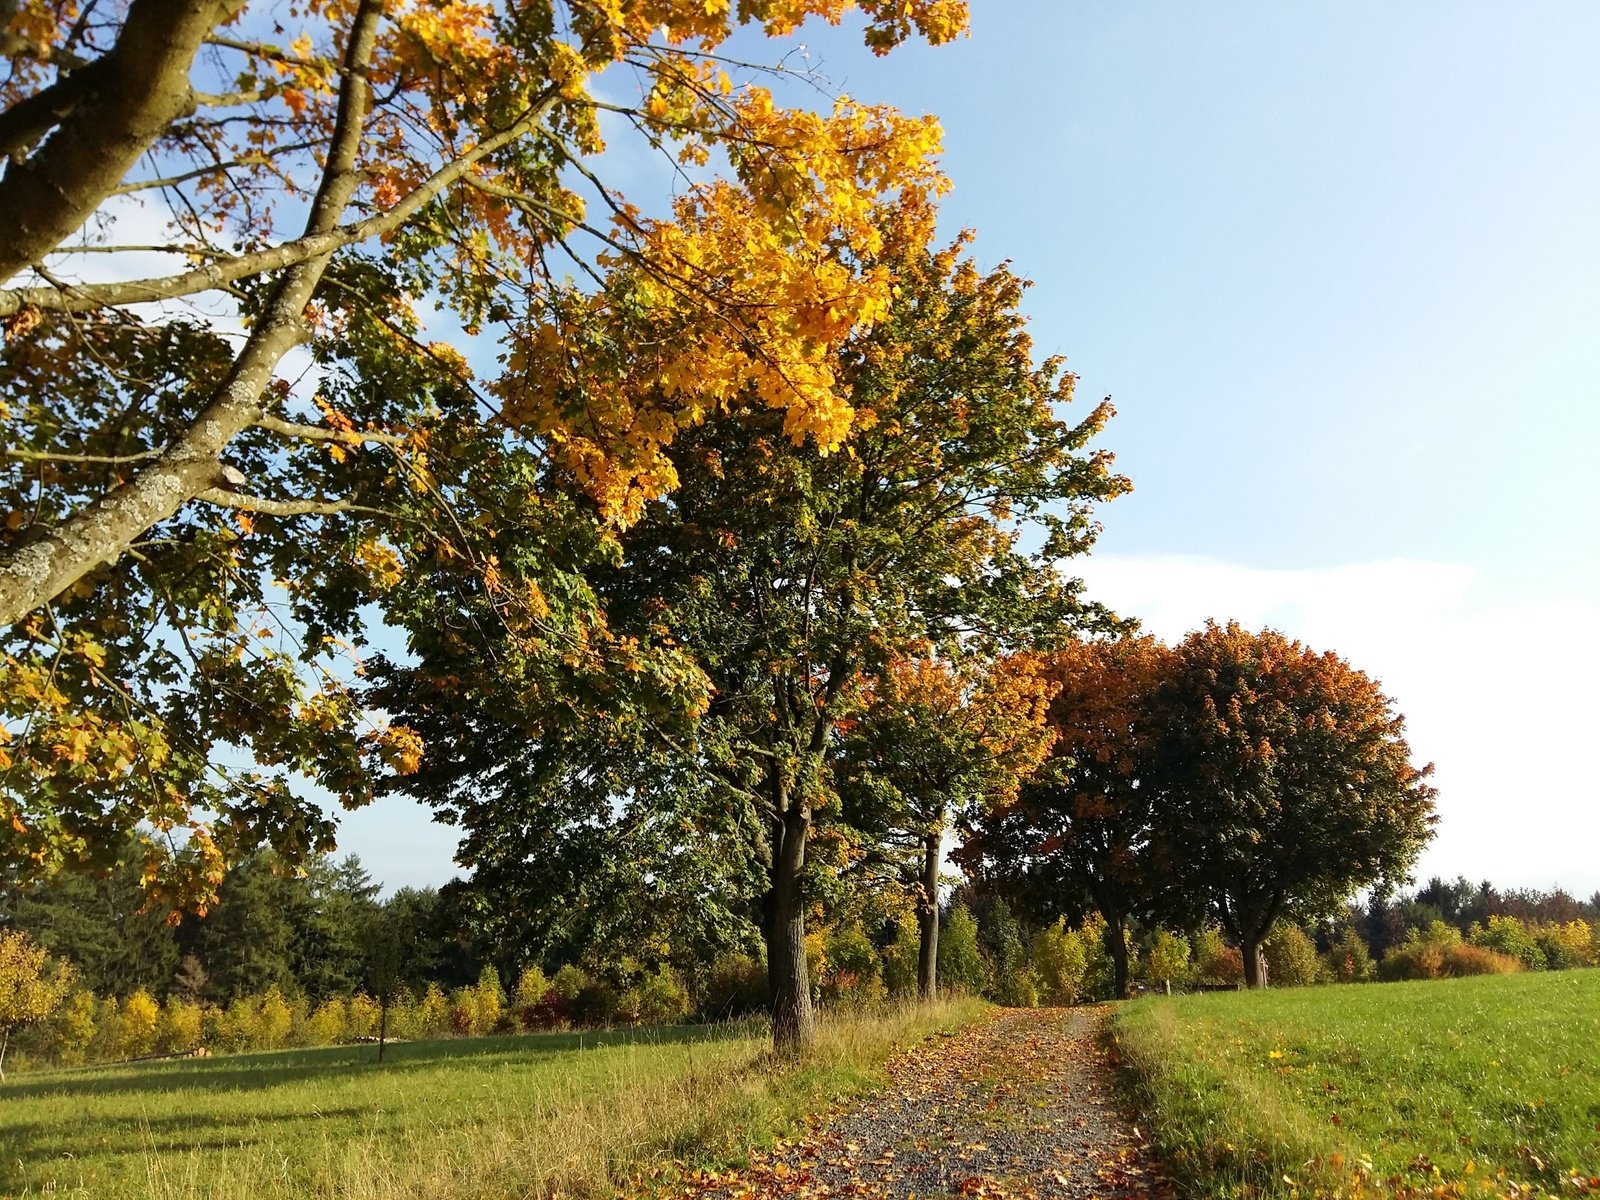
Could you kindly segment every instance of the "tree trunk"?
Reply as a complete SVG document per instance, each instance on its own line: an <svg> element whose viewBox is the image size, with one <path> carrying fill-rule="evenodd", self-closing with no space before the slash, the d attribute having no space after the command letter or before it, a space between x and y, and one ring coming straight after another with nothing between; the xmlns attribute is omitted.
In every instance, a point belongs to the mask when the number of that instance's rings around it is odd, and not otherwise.
<svg viewBox="0 0 1600 1200"><path fill-rule="evenodd" d="M938 902L939 870L943 839L942 832L928 833L924 839L924 851L921 883L922 893L918 903L918 913L920 940L919 955L919 997L925 1001L935 1000L937 993L937 962L939 927L939 911Z"/></svg>
<svg viewBox="0 0 1600 1200"><path fill-rule="evenodd" d="M193 111L194 99L188 75L204 38L220 23L243 7L243 0L215 0L198 4L188 0L133 0L115 46L100 59L84 67L86 83L67 75L59 92L67 111L36 151L23 160L10 163L0 179L0 227L7 231L0 253L0 283L26 267L36 265L87 220L175 119ZM43 134L36 126L24 136Z"/></svg>
<svg viewBox="0 0 1600 1200"><path fill-rule="evenodd" d="M1114 994L1117 999L1128 999L1130 992L1130 969L1124 917L1119 914L1108 918L1105 936L1108 949L1112 957L1114 970Z"/></svg>
<svg viewBox="0 0 1600 1200"><path fill-rule="evenodd" d="M4 1083L5 1079L3 1066L5 1054L8 1046L10 1027L8 1026L2 1031L0 1031L0 1083Z"/></svg>
<svg viewBox="0 0 1600 1200"><path fill-rule="evenodd" d="M1247 988L1254 989L1264 986L1264 980L1261 968L1261 935L1257 933L1241 937L1241 951L1243 959L1244 981Z"/></svg>
<svg viewBox="0 0 1600 1200"><path fill-rule="evenodd" d="M378 1039L378 1050L377 1061L381 1064L384 1060L386 1040L387 1017L390 1000L388 993L384 993L380 1005L380 1025Z"/></svg>
<svg viewBox="0 0 1600 1200"><path fill-rule="evenodd" d="M226 445L262 416L262 396L283 356L306 336L302 316L329 260L325 255L286 270L228 375L203 411L155 462L124 483L51 529L45 536L0 555L0 627L8 627L51 600L101 564L115 562L140 535L219 482ZM359 9L346 55L346 82L328 164L308 222L308 233L332 230L360 180L354 166L366 96L363 68L371 53L381 6L370 0Z"/></svg>
<svg viewBox="0 0 1600 1200"><path fill-rule="evenodd" d="M810 819L809 807L791 799L774 825L772 890L767 940L769 985L772 995L772 1024L775 1049L784 1054L798 1054L809 1048L814 1038L814 1021L805 948L805 914L801 883Z"/></svg>

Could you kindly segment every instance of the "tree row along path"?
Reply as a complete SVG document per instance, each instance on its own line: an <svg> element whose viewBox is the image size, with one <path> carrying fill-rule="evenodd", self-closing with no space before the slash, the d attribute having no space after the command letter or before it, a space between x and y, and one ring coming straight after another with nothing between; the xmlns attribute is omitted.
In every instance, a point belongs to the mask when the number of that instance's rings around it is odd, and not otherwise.
<svg viewBox="0 0 1600 1200"><path fill-rule="evenodd" d="M1112 1088L1111 1068L1098 1036L1107 1012L1102 1009L999 1010L953 1036L930 1036L889 1063L890 1085L857 1106L825 1118L806 1137L780 1142L770 1152L752 1152L750 1166L729 1172L698 1172L663 1189L666 1196L716 1200L774 1196L897 1198L956 1196L1115 1200L1126 1197L1173 1199L1174 1187L1137 1127L1122 1116Z"/></svg>

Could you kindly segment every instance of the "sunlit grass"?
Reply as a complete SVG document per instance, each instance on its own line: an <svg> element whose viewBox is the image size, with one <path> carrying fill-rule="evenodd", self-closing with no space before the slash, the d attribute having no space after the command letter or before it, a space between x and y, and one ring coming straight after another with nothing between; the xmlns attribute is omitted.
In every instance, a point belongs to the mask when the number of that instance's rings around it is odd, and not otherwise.
<svg viewBox="0 0 1600 1200"><path fill-rule="evenodd" d="M1331 987L1146 999L1120 1008L1113 1031L1160 1145L1197 1196L1286 1196L1336 1190L1472 1197L1511 1194L1520 1186L1542 1196L1600 1194L1600 1130L1600 971L1575 971L1397 984Z"/></svg>
<svg viewBox="0 0 1600 1200"><path fill-rule="evenodd" d="M799 1068L773 1063L762 1024L410 1043L392 1046L381 1066L372 1047L336 1048L30 1075L0 1089L0 1194L218 1198L516 1196L604 1193L639 1163L663 1156L726 1157L767 1139L801 1114L878 1082L880 1067L896 1046L976 1017L978 1005L958 1003L871 1016L837 1016L824 1021L815 1053Z"/></svg>

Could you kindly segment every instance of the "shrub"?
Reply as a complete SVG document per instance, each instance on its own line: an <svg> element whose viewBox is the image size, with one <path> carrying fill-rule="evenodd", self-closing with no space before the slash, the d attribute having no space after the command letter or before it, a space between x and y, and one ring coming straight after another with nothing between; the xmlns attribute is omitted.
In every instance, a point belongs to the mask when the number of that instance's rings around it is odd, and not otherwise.
<svg viewBox="0 0 1600 1200"><path fill-rule="evenodd" d="M1458 942L1446 943L1412 940L1390 950L1385 956L1380 967L1380 977L1387 980L1421 980L1460 977L1474 975L1515 973L1524 968L1519 960L1481 946Z"/></svg>
<svg viewBox="0 0 1600 1200"><path fill-rule="evenodd" d="M1243 977L1243 956L1238 948L1227 945L1219 931L1213 927L1206 927L1200 931L1195 940L1195 982L1220 985L1241 983Z"/></svg>
<svg viewBox="0 0 1600 1200"><path fill-rule="evenodd" d="M1518 960L1524 967L1534 970L1544 969L1548 965L1544 951L1529 928L1515 917L1495 915L1488 918L1487 927L1473 924L1468 939L1473 945L1485 948Z"/></svg>
<svg viewBox="0 0 1600 1200"><path fill-rule="evenodd" d="M1284 925L1272 933L1263 946L1268 968L1268 981L1270 985L1284 987L1307 986L1321 981L1322 964L1312 939L1298 926Z"/></svg>
<svg viewBox="0 0 1600 1200"><path fill-rule="evenodd" d="M227 1009L217 1015L214 1039L223 1050L242 1051L255 1048L258 1044L256 1007L248 997L237 997L229 1005Z"/></svg>
<svg viewBox="0 0 1600 1200"><path fill-rule="evenodd" d="M89 991L79 991L70 996L56 1016L52 1039L57 1049L57 1059L65 1065L77 1065L88 1061L95 1041L97 1000Z"/></svg>
<svg viewBox="0 0 1600 1200"><path fill-rule="evenodd" d="M87 1055L88 1061L110 1061L121 1057L122 1029L122 1018L120 1005L114 997L105 997L97 1002L94 1020L94 1032Z"/></svg>
<svg viewBox="0 0 1600 1200"><path fill-rule="evenodd" d="M1104 1000L1113 998L1115 993L1115 964L1108 945L1108 924L1100 914L1094 912L1079 927L1087 960L1082 996L1084 1000ZM1130 961L1137 956L1130 953Z"/></svg>
<svg viewBox="0 0 1600 1200"><path fill-rule="evenodd" d="M330 999L319 1005L307 1020L305 1034L308 1044L318 1046L334 1045L344 1039L347 1028L345 1005L341 999Z"/></svg>
<svg viewBox="0 0 1600 1200"><path fill-rule="evenodd" d="M519 975L512 1003L512 1012L517 1023L523 1030L533 1030L541 1025L541 1006L550 988L550 984L542 969L536 964L523 966Z"/></svg>
<svg viewBox="0 0 1600 1200"><path fill-rule="evenodd" d="M824 955L826 969L821 981L820 991L824 1002L844 1007L857 1008L870 1006L885 998L888 992L882 980L879 956L871 941L858 925L852 924L847 926L836 926L827 933Z"/></svg>
<svg viewBox="0 0 1600 1200"><path fill-rule="evenodd" d="M987 979L987 969L978 947L977 924L966 905L957 903L948 911L938 945L938 977L943 988L975 995L982 991Z"/></svg>
<svg viewBox="0 0 1600 1200"><path fill-rule="evenodd" d="M722 954L714 960L705 977L699 1011L703 1017L713 1020L731 1019L759 1012L767 1006L768 984L765 964L753 956L737 953Z"/></svg>
<svg viewBox="0 0 1600 1200"><path fill-rule="evenodd" d="M389 1036L400 1039L412 1039L427 1036L423 1018L423 1003L417 996L402 988L396 988L390 1002L387 1023Z"/></svg>
<svg viewBox="0 0 1600 1200"><path fill-rule="evenodd" d="M646 976L637 987L636 1011L638 1020L645 1025L670 1025L684 1022L691 1010L690 994L682 981L669 965L661 964L656 971Z"/></svg>
<svg viewBox="0 0 1600 1200"><path fill-rule="evenodd" d="M1591 929L1583 920L1575 920L1564 924L1551 923L1534 927L1533 936L1550 969L1568 969L1596 965Z"/></svg>
<svg viewBox="0 0 1600 1200"><path fill-rule="evenodd" d="M203 1041L203 1014L200 1004L185 1000L175 994L168 996L161 1009L156 1036L157 1048L164 1053L183 1053L199 1047Z"/></svg>
<svg viewBox="0 0 1600 1200"><path fill-rule="evenodd" d="M591 1027L609 1027L620 1023L621 1013L621 992L608 981L585 976L587 981L572 999L570 1005L570 1019L575 1025Z"/></svg>
<svg viewBox="0 0 1600 1200"><path fill-rule="evenodd" d="M988 995L1000 1004L1012 1007L1031 1007L1037 1004L1038 991L1023 943L1021 929L1004 902L996 901L988 911L986 923L980 927L990 957Z"/></svg>
<svg viewBox="0 0 1600 1200"><path fill-rule="evenodd" d="M1376 973L1376 967L1366 943L1355 930L1347 928L1331 946L1324 960L1329 978L1338 983L1352 983L1367 982L1373 979Z"/></svg>
<svg viewBox="0 0 1600 1200"><path fill-rule="evenodd" d="M1155 933L1148 957L1148 978L1154 982L1162 984L1173 983L1181 984L1187 980L1191 955L1191 947L1187 938L1180 934L1160 928Z"/></svg>
<svg viewBox="0 0 1600 1200"><path fill-rule="evenodd" d="M436 983L429 983L420 1002L418 1018L422 1033L429 1037L444 1037L450 1032L450 1007L442 988Z"/></svg>
<svg viewBox="0 0 1600 1200"><path fill-rule="evenodd" d="M365 993L358 993L350 997L347 1006L346 1028L348 1037L353 1040L376 1037L381 1016L380 1005L375 999Z"/></svg>
<svg viewBox="0 0 1600 1200"><path fill-rule="evenodd" d="M1075 1003L1082 995L1090 958L1081 931L1068 929L1064 919L1058 919L1055 923L1039 931L1032 940L1031 955L1039 992L1047 1004L1066 1005Z"/></svg>
<svg viewBox="0 0 1600 1200"><path fill-rule="evenodd" d="M122 1005L118 1057L128 1060L154 1054L160 1011L154 999L148 992L141 988L129 995Z"/></svg>
<svg viewBox="0 0 1600 1200"><path fill-rule="evenodd" d="M895 923L895 939L881 952L883 984L891 996L910 995L918 989L920 968L920 931L915 918L904 918Z"/></svg>
<svg viewBox="0 0 1600 1200"><path fill-rule="evenodd" d="M292 1022L292 1012L279 987L273 984L260 999L257 1016L255 1045L260 1049L274 1049L282 1047L287 1041Z"/></svg>
<svg viewBox="0 0 1600 1200"><path fill-rule="evenodd" d="M505 995L501 986L497 970L491 966L484 966L475 987L475 1001L471 1031L473 1036L481 1036L496 1032L504 1015Z"/></svg>

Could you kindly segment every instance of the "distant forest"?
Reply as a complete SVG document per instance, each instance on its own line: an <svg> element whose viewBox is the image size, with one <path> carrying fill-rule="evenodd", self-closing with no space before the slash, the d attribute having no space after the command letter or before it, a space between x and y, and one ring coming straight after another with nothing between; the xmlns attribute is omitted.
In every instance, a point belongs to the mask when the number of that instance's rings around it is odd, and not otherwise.
<svg viewBox="0 0 1600 1200"><path fill-rule="evenodd" d="M540 958L501 932L516 926L516 917L462 879L438 889L401 888L387 897L357 857L313 859L303 875L275 870L269 855L256 855L229 872L218 903L207 915L169 924L163 911L147 909L135 866L127 862L100 879L67 873L48 884L0 895L0 928L18 929L77 969L79 986L102 996L124 997L140 989L160 1000L170 996L222 1006L276 986L286 995L319 1001L373 991L374 938L382 939L405 987L419 991L434 983L446 991L474 985L487 967L512 982L530 965L552 974L570 963L621 988L640 975L668 966L692 986L721 956L760 956L760 943L719 942L687 914L676 936L670 921L634 945L598 934L591 940L568 938ZM1375 960L1443 925L1464 937L1500 917L1534 928L1600 922L1600 892L1582 901L1561 890L1501 889L1490 883L1435 879L1412 891L1372 897L1334 919L1303 929L1324 956L1345 935L1355 933ZM1007 993L1001 940L1027 946L1036 932L1025 914L996 916L1001 899L971 885L957 889L944 908L960 905L976 914L991 994ZM874 914L869 907L838 927L820 931L819 943L860 944L866 974L908 934L892 910ZM1134 943L1153 941L1154 928L1132 932Z"/></svg>

